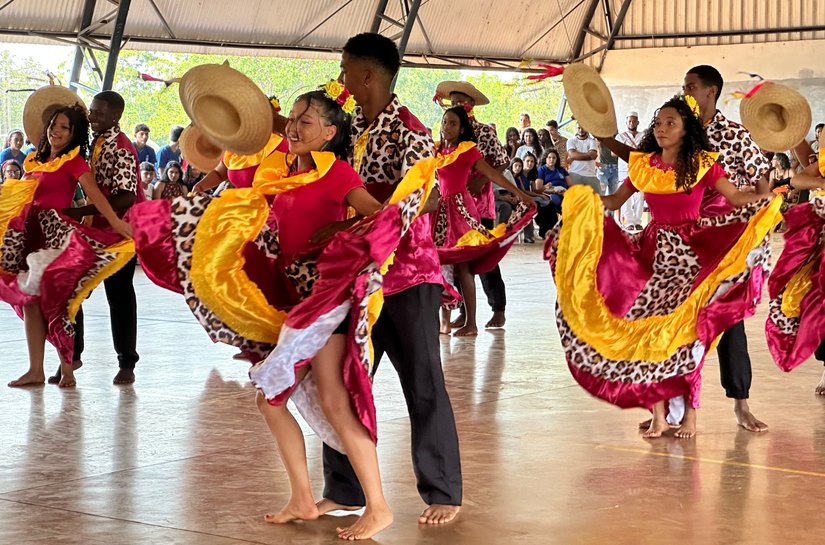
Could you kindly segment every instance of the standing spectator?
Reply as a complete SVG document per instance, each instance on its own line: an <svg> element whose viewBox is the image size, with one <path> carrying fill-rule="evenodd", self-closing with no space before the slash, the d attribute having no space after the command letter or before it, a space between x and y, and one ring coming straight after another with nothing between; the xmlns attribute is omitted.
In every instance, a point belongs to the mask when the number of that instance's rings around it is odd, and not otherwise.
<svg viewBox="0 0 825 545"><path fill-rule="evenodd" d="M605 191L605 195L610 195L616 192L618 188L618 159L604 144L599 144L599 154L597 176Z"/></svg>
<svg viewBox="0 0 825 545"><path fill-rule="evenodd" d="M140 123L136 125L134 133L135 140L132 142L137 152L138 160L141 163L146 162L157 163L157 159L155 151L148 143L150 128L145 123Z"/></svg>
<svg viewBox="0 0 825 545"><path fill-rule="evenodd" d="M154 187L152 186L156 180L156 171L154 163L145 161L140 164L140 176L141 184L146 200L152 200Z"/></svg>
<svg viewBox="0 0 825 545"><path fill-rule="evenodd" d="M552 146L558 151L561 161L560 166L566 168L568 164L567 153L567 143L568 139L559 133L559 126L557 120L551 120L546 123L546 128L549 132Z"/></svg>
<svg viewBox="0 0 825 545"><path fill-rule="evenodd" d="M644 198L642 192L637 191L621 206L619 217L619 223L626 229L633 231L640 231L643 229L642 222L642 215L644 207ZM627 130L618 134L616 140L634 149L638 149L644 136L644 131L638 131L639 120L637 111L629 111L626 117L626 122ZM628 163L622 159L618 160L618 173L619 179L622 183L628 176Z"/></svg>
<svg viewBox="0 0 825 545"><path fill-rule="evenodd" d="M568 170L572 184L582 184L591 186L597 194L602 195L601 185L596 175L596 162L599 146L597 142L581 125L577 123L577 128L575 137L568 140L567 147L569 165Z"/></svg>
<svg viewBox="0 0 825 545"><path fill-rule="evenodd" d="M521 144L521 139L519 131L514 127L510 127L506 130L505 137L505 149L508 155L511 160L516 156L516 153Z"/></svg>
<svg viewBox="0 0 825 545"><path fill-rule="evenodd" d="M168 145L161 147L157 154L157 165L158 176L162 178L164 176L165 168L170 161L173 161L179 164L181 159L181 151L178 143L180 136L183 131L183 127L175 125L170 132L170 142Z"/></svg>
<svg viewBox="0 0 825 545"><path fill-rule="evenodd" d="M25 159L25 154L22 150L24 143L24 136L22 130L19 129L10 130L5 143L5 147L0 154L0 163L10 160L14 160L20 165L22 165Z"/></svg>
<svg viewBox="0 0 825 545"><path fill-rule="evenodd" d="M525 112L522 112L519 117L519 130L521 134L527 129L531 127L531 119L529 114Z"/></svg>
<svg viewBox="0 0 825 545"><path fill-rule="evenodd" d="M536 157L541 157L543 152L541 145L539 143L537 132L531 128L527 128L522 135L524 144L517 149L516 156L524 160L528 152Z"/></svg>
<svg viewBox="0 0 825 545"><path fill-rule="evenodd" d="M825 123L818 123L815 127L815 139L811 142L811 146L814 152L818 154L819 148L819 142L820 136L824 127L825 127Z"/></svg>

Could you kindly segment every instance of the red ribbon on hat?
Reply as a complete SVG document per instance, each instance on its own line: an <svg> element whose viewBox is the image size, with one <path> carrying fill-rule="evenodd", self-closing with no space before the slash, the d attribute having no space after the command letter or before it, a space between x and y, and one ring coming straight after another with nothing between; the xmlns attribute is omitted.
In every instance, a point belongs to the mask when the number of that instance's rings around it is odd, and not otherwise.
<svg viewBox="0 0 825 545"><path fill-rule="evenodd" d="M527 77L528 80L541 80L554 77L563 74L564 70L564 66L558 66L543 64L539 64L537 65L545 70L541 73L528 76Z"/></svg>

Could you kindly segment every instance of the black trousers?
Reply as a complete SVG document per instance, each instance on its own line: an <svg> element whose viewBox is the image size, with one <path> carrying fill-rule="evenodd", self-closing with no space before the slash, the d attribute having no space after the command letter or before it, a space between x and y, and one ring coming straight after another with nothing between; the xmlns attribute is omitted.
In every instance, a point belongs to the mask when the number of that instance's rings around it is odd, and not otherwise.
<svg viewBox="0 0 825 545"><path fill-rule="evenodd" d="M825 363L825 340L824 338L816 350L814 355L816 359Z"/></svg>
<svg viewBox="0 0 825 545"><path fill-rule="evenodd" d="M137 260L136 256L117 272L104 281L104 287L110 311L110 320L114 347L117 354L120 369L134 369L139 357L136 351L137 321L136 298L133 281ZM74 360L80 360L84 349L84 334L83 313L81 308L77 314L75 328Z"/></svg>
<svg viewBox="0 0 825 545"><path fill-rule="evenodd" d="M719 362L721 383L728 398L737 399L748 399L752 378L751 361L748 352L744 321L740 321L729 329L723 334L717 347Z"/></svg>
<svg viewBox="0 0 825 545"><path fill-rule="evenodd" d="M504 312L506 305L506 294L505 285L502 278L500 268L497 264L496 267L490 271L479 276L489 305L493 312ZM495 220L490 218L481 218L481 222L486 228L491 229L495 226Z"/></svg>
<svg viewBox="0 0 825 545"><path fill-rule="evenodd" d="M558 211L555 204L551 202L551 203L543 207L539 207L535 216L535 220L539 227L539 236L542 240L548 231L552 229L556 224L558 220Z"/></svg>
<svg viewBox="0 0 825 545"><path fill-rule="evenodd" d="M439 312L442 287L435 284L421 284L385 298L381 314L372 331L376 368L384 353L388 355L399 377L410 417L412 460L419 493L427 504L461 505L462 496L462 482L457 432L452 407L446 388L440 359ZM324 497L342 505L365 506L364 494L347 457L325 444L323 448L324 474L325 480Z"/></svg>

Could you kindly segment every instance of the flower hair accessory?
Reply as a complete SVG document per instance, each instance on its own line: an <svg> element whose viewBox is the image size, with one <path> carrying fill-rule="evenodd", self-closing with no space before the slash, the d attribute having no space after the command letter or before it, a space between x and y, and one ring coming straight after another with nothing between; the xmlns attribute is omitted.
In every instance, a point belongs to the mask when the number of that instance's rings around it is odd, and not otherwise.
<svg viewBox="0 0 825 545"><path fill-rule="evenodd" d="M687 105L693 114L697 119L700 118L700 109L696 100L693 96L689 95L677 95L677 97Z"/></svg>
<svg viewBox="0 0 825 545"><path fill-rule="evenodd" d="M331 80L323 86L323 89L327 97L328 97L339 105L346 114L351 115L354 111L356 105L354 97L351 94L341 83L335 80Z"/></svg>
<svg viewBox="0 0 825 545"><path fill-rule="evenodd" d="M273 108L276 113L279 113L281 110L281 105L279 99L274 95L273 95L269 97L269 101Z"/></svg>

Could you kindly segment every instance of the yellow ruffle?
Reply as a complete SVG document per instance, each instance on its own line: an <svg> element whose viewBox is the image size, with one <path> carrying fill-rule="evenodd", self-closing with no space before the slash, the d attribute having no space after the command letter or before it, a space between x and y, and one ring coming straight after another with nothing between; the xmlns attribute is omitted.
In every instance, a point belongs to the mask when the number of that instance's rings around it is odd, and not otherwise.
<svg viewBox="0 0 825 545"><path fill-rule="evenodd" d="M490 236L487 235L477 230L471 230L465 233L459 239L455 244L455 247L477 246L481 246L489 243L504 236L507 227L505 223L501 223L490 230Z"/></svg>
<svg viewBox="0 0 825 545"><path fill-rule="evenodd" d="M24 208L32 202L39 182L33 179L21 180L9 179L2 184L2 192L0 192L0 247L8 229L9 223L23 212Z"/></svg>
<svg viewBox="0 0 825 545"><path fill-rule="evenodd" d="M555 274L559 306L572 331L606 358L620 360L665 361L677 348L697 341L696 326L699 310L707 304L721 282L745 270L747 256L750 250L758 246L781 219L780 208L783 199L777 197L752 217L744 233L711 274L671 314L631 320L616 316L610 311L597 287L597 269L602 253L604 212L600 197L587 186L575 185L566 191L563 203L564 222L560 231Z"/></svg>
<svg viewBox="0 0 825 545"><path fill-rule="evenodd" d="M129 262L135 255L135 245L133 240L124 240L108 247L103 251L115 254L115 259L111 262L107 264L90 279L69 302L68 309L68 315L71 322L74 323L78 311L81 305L99 284L117 272Z"/></svg>
<svg viewBox="0 0 825 545"><path fill-rule="evenodd" d="M65 154L50 161L44 163L38 162L35 158L36 152L31 152L24 161L24 169L26 173L43 172L54 172L60 169L65 164L75 158L79 154L80 148L77 147Z"/></svg>
<svg viewBox="0 0 825 545"><path fill-rule="evenodd" d="M323 178L329 171L337 159L332 152L311 152L316 168L310 171L289 177L289 166L287 162L287 155L281 152L275 152L262 161L254 176L253 188L266 195L274 195L295 189Z"/></svg>
<svg viewBox="0 0 825 545"><path fill-rule="evenodd" d="M265 146L261 150L256 153L248 155L239 155L229 151L225 151L223 159L224 164L228 170L241 170L260 165L264 159L273 153L283 140L282 136L273 133Z"/></svg>
<svg viewBox="0 0 825 545"><path fill-rule="evenodd" d="M825 177L825 149L819 149L818 154L818 166L821 177Z"/></svg>
<svg viewBox="0 0 825 545"><path fill-rule="evenodd" d="M800 316L801 312L801 303L813 286L812 275L816 258L813 258L794 274L788 283L783 293L782 298L781 310L784 315L790 318L796 318Z"/></svg>
<svg viewBox="0 0 825 545"><path fill-rule="evenodd" d="M476 147L475 143L471 141L460 142L455 150L450 153L443 155L438 155L437 160L437 168L443 168L453 163L464 153ZM438 147L438 143L436 143L436 148Z"/></svg>
<svg viewBox="0 0 825 545"><path fill-rule="evenodd" d="M655 194L672 194L684 192L676 187L676 171L664 171L650 164L650 159L655 153L631 152L628 165L628 174L635 188L641 192ZM706 152L702 151L699 160L699 168L696 179L691 187L699 183L707 172L713 165L719 154L715 152Z"/></svg>

